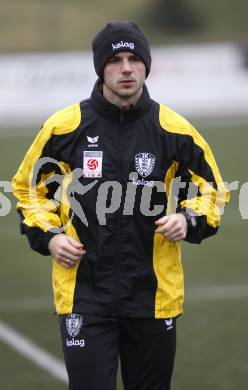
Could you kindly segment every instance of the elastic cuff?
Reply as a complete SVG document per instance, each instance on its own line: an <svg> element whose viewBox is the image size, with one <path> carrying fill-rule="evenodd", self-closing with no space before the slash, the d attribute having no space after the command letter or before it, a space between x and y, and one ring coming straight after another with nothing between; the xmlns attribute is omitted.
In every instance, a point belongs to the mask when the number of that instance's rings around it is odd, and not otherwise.
<svg viewBox="0 0 248 390"><path fill-rule="evenodd" d="M47 231L47 232L42 234L39 241L40 241L40 244L43 250L49 254L50 254L48 247L50 240L58 233L52 233L54 232Z"/></svg>

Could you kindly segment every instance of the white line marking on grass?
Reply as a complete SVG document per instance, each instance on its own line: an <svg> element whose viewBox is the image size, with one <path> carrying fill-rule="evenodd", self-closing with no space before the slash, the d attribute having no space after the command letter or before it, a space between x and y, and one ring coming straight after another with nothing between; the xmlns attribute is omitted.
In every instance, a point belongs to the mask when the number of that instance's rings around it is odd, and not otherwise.
<svg viewBox="0 0 248 390"><path fill-rule="evenodd" d="M192 123L196 123L195 126L199 128L204 128L211 131L212 129L217 128L224 131L226 130L226 128L241 126L243 127L247 125L248 121L248 116L246 115L241 115L239 116L231 116L227 117L219 116L215 116L193 118L193 117L188 119L190 119Z"/></svg>
<svg viewBox="0 0 248 390"><path fill-rule="evenodd" d="M52 304L52 298L46 297L25 297L23 298L1 298L0 301L0 312L8 312L29 311L34 311L47 310L54 311L54 308Z"/></svg>
<svg viewBox="0 0 248 390"><path fill-rule="evenodd" d="M191 116L187 118L193 123L194 123L197 128L205 128L210 131L214 128L218 127L221 130L225 131L227 127L246 126L248 122L248 118L247 114L243 115L232 115L232 114L227 117L227 115L223 117L223 115L217 116ZM40 123L36 124L31 123L24 128L20 127L14 125L10 127L2 125L0 129L0 138L12 138L17 137L21 138L25 137L32 138L36 137L41 127Z"/></svg>
<svg viewBox="0 0 248 390"><path fill-rule="evenodd" d="M233 285L229 285L215 286L210 286L186 287L185 292L186 301L192 302L197 301L219 300L234 299L242 299L248 297L248 285Z"/></svg>
<svg viewBox="0 0 248 390"><path fill-rule="evenodd" d="M197 301L220 300L237 299L241 299L248 298L248 285L244 284L237 285L233 285L228 285L199 286L194 287L186 286L185 291L186 301L192 302ZM37 311L44 310L52 312L54 308L52 304L52 298L46 297L26 297L22 298L0 298L0 312L10 313L11 312Z"/></svg>
<svg viewBox="0 0 248 390"><path fill-rule="evenodd" d="M50 354L41 348L37 346L31 341L12 328L0 321L0 341L6 344L14 350L18 352L23 356L30 360L39 367L49 372L52 376L61 381L68 384L68 379L66 370L64 364L58 359L54 357Z"/></svg>
<svg viewBox="0 0 248 390"><path fill-rule="evenodd" d="M7 139L16 138L33 138L37 136L39 131L40 130L36 131L35 127L31 129L13 128L2 128L4 127L0 128L0 138L9 138ZM39 126L36 128L38 129L41 127Z"/></svg>

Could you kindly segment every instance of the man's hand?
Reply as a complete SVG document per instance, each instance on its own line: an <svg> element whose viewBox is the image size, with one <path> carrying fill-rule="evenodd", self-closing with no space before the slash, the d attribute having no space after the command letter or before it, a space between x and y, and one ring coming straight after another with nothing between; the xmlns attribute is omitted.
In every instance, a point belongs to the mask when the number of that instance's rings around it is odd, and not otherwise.
<svg viewBox="0 0 248 390"><path fill-rule="evenodd" d="M56 234L50 241L48 245L49 250L54 259L58 261L60 264L66 268L71 268L80 261L82 257L86 252L83 248L83 244L77 241L73 237L63 234Z"/></svg>
<svg viewBox="0 0 248 390"><path fill-rule="evenodd" d="M187 232L187 223L186 219L184 215L180 213L176 213L168 216L165 216L156 221L155 224L157 225L157 229L154 232L163 234L166 239L173 242L180 241L184 239L185 239Z"/></svg>

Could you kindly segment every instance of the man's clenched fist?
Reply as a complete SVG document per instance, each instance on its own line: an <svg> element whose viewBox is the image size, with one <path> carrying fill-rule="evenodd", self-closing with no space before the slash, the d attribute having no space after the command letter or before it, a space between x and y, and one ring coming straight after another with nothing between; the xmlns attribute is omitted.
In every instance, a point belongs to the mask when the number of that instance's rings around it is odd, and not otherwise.
<svg viewBox="0 0 248 390"><path fill-rule="evenodd" d="M185 239L187 232L187 222L185 216L181 213L176 213L168 216L165 216L161 218L155 222L157 228L155 231L156 233L160 233L164 235L167 240L175 242L178 241Z"/></svg>
<svg viewBox="0 0 248 390"><path fill-rule="evenodd" d="M73 237L63 234L58 234L53 237L48 244L48 248L53 258L66 268L72 267L80 261L86 252L83 248L85 248L83 244L77 241Z"/></svg>

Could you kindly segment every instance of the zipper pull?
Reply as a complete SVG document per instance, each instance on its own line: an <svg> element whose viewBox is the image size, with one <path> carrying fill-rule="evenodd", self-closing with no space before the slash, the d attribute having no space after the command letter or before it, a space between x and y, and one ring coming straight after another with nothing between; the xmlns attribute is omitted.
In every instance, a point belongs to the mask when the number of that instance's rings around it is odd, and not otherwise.
<svg viewBox="0 0 248 390"><path fill-rule="evenodd" d="M120 122L124 122L124 110L121 109L120 112Z"/></svg>

